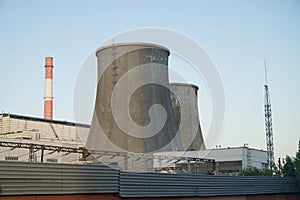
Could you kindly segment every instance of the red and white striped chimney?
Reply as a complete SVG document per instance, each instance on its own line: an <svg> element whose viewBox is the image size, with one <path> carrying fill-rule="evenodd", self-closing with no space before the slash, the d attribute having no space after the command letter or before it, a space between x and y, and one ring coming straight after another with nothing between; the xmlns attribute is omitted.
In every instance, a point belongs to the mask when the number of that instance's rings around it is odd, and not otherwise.
<svg viewBox="0 0 300 200"><path fill-rule="evenodd" d="M44 119L51 120L53 119L53 96L52 85L53 71L53 58L51 57L46 57L45 60L45 87L44 106Z"/></svg>

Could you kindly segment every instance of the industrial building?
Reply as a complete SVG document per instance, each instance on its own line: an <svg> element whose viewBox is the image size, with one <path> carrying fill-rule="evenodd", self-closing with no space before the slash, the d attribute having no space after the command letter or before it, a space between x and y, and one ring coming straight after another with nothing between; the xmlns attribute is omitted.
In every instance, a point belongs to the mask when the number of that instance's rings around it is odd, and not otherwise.
<svg viewBox="0 0 300 200"><path fill-rule="evenodd" d="M182 152L178 151L168 152L163 152L155 153L158 157L159 155L179 157L181 156L191 158L201 158L214 159L216 163L210 163L187 161L180 161L176 160L168 161L160 161L156 160L155 165L155 169L158 171L166 170L171 171L176 169L190 173L206 173L211 172L213 168L215 169L214 174L225 175L238 175L241 171L250 167L255 167L259 169L265 169L267 165L267 151L248 147L246 143L244 146L238 147L231 147L223 148L209 149L198 151L188 151Z"/></svg>
<svg viewBox="0 0 300 200"><path fill-rule="evenodd" d="M161 152L155 153L154 166L154 171L167 171L172 173L176 171L182 173L203 173L212 172L213 166L215 169L215 174L230 175L236 175L243 169L250 167L256 167L263 170L267 164L267 151L251 148L246 145L240 147L233 147L210 149L195 151L183 151ZM82 139L87 138L91 126L83 124L54 120L46 120L42 118L31 117L5 113L0 114L0 140L3 142L11 142L29 144L27 143L36 144L58 146L74 148L84 147L86 142ZM41 151L37 151L33 152L33 156L30 156L30 149L4 147L0 147L0 160L15 161L20 161L41 162ZM55 163L77 163L81 160L82 155L75 153L70 153L54 151L44 151L44 162ZM214 167L212 162L197 162L193 161L189 162L188 159L177 160L181 158L202 158L215 160ZM101 155L108 161L111 155ZM141 159L137 153L134 160ZM121 169L124 161L120 163ZM94 162L100 162L97 158ZM85 135L78 135L79 133Z"/></svg>
<svg viewBox="0 0 300 200"><path fill-rule="evenodd" d="M173 173L203 173L212 172L215 167L216 170L212 173L226 175L237 175L243 169L250 167L257 167L259 170L265 168L267 163L267 152L263 150L248 147L248 144L241 147L233 147L210 149L195 151L181 151L163 152L155 153L154 166L154 171L167 171ZM83 147L85 143L84 138L87 138L89 132L90 126L88 125L56 120L46 120L42 118L31 117L5 113L0 114L0 138L1 142L14 142L16 143L48 145L76 148ZM30 154L30 149L6 147L0 147L0 160L17 161L41 162L41 151L35 151ZM44 151L44 162L53 163L77 163L81 160L82 155L75 153L52 151ZM214 159L216 163L210 162L203 162L187 161L190 159L183 159L178 162L179 158L189 158L200 159L198 158ZM102 155L106 161L113 156L109 155ZM141 159L137 154L134 160ZM119 167L125 169L121 166L125 162L121 162ZM97 158L94 162L99 162ZM79 133L85 135L78 135Z"/></svg>
<svg viewBox="0 0 300 200"><path fill-rule="evenodd" d="M53 120L53 91L52 87L53 69L53 57L45 57L45 79L44 118L32 117L7 113L0 114L0 160L61 163L76 163L97 162L113 164L120 169L138 171L160 171L177 169L182 173L208 173L235 175L243 169L251 166L261 169L266 166L266 151L250 148L246 146L233 148L206 149L200 123L200 117L198 111L198 89L197 85L178 83L170 83L168 77L168 59L170 53L167 48L155 44L139 43L121 43L102 47L96 51L98 74L98 81L95 108L91 125L55 120ZM157 134L151 135L153 130L157 130ZM165 121L161 128L161 123ZM113 96L117 94L122 96Z"/></svg>
<svg viewBox="0 0 300 200"><path fill-rule="evenodd" d="M5 142L26 143L57 146L75 148L83 147L85 142L83 139L87 137L90 126L88 125L55 120L49 120L42 118L31 117L6 113L2 113L0 116L0 136L1 142ZM0 147L0 160L28 161L35 162L40 161L41 155L41 151L32 152L28 149L4 147ZM77 162L80 155L56 151L44 151L44 162L53 162L58 163Z"/></svg>

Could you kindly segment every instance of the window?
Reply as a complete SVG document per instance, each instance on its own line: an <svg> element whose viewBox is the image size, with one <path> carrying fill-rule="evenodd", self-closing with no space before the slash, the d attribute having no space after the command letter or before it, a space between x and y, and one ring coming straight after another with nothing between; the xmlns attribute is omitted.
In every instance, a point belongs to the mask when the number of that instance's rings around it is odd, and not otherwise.
<svg viewBox="0 0 300 200"><path fill-rule="evenodd" d="M262 163L262 169L267 169L267 165L268 167L267 163Z"/></svg>
<svg viewBox="0 0 300 200"><path fill-rule="evenodd" d="M49 158L48 160L47 158L47 162L52 163L58 163L58 159Z"/></svg>
<svg viewBox="0 0 300 200"><path fill-rule="evenodd" d="M12 161L18 161L18 157L14 156L5 156L5 160Z"/></svg>

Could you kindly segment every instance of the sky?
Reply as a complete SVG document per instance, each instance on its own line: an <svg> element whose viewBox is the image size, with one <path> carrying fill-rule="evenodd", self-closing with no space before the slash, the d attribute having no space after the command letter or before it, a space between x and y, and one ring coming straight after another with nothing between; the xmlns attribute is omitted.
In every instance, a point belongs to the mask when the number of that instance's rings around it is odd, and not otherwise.
<svg viewBox="0 0 300 200"><path fill-rule="evenodd" d="M165 0L139 1L129 0L125 1L67 0L32 1L0 0L0 92L0 111L43 118L44 75L44 57L49 56L54 57L54 119L73 121L73 94L76 81L82 65L88 55L98 47L101 42L118 33L144 27L155 27L175 30L191 38L204 48L217 67L223 82L226 98L226 115L222 131L216 144L223 147L234 146L241 146L246 143L251 147L262 149L266 149L264 121L264 61L267 60L268 72L268 82L271 94L273 121L275 159L289 155L294 156L297 149L300 133L298 126L300 122L300 83L299 79L300 71L300 1L296 0L264 0L244 1L240 0L182 1ZM192 82L200 83L199 100L200 119L204 135L209 126L211 115L211 104L209 100L209 93L202 80L197 80L184 69L184 61L174 58L170 60L170 66L183 71Z"/></svg>

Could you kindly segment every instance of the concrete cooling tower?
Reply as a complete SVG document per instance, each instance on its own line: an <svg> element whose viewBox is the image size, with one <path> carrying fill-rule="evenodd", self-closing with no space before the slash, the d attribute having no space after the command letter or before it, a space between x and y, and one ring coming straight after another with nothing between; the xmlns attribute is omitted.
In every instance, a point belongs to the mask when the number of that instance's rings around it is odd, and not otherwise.
<svg viewBox="0 0 300 200"><path fill-rule="evenodd" d="M143 43L121 43L105 46L97 50L96 54L98 66L98 81L96 98L94 111L91 128L88 140L86 145L87 149L111 151L116 152L143 153L162 151L183 150L181 142L177 133L178 129L178 125L175 121L170 95L168 75L168 62L169 50L159 45ZM136 164L136 160L126 160L126 167L130 168L130 162L135 164L131 168L137 168ZM102 155L100 161L104 160L105 155ZM115 156L108 156L112 158Z"/></svg>
<svg viewBox="0 0 300 200"><path fill-rule="evenodd" d="M180 137L184 150L191 151L200 150L204 150L205 146L203 138L199 119L198 108L198 103L197 94L198 88L196 85L188 84L175 83L171 83L170 88L172 91L171 96L174 114L176 122L179 127L179 131Z"/></svg>

